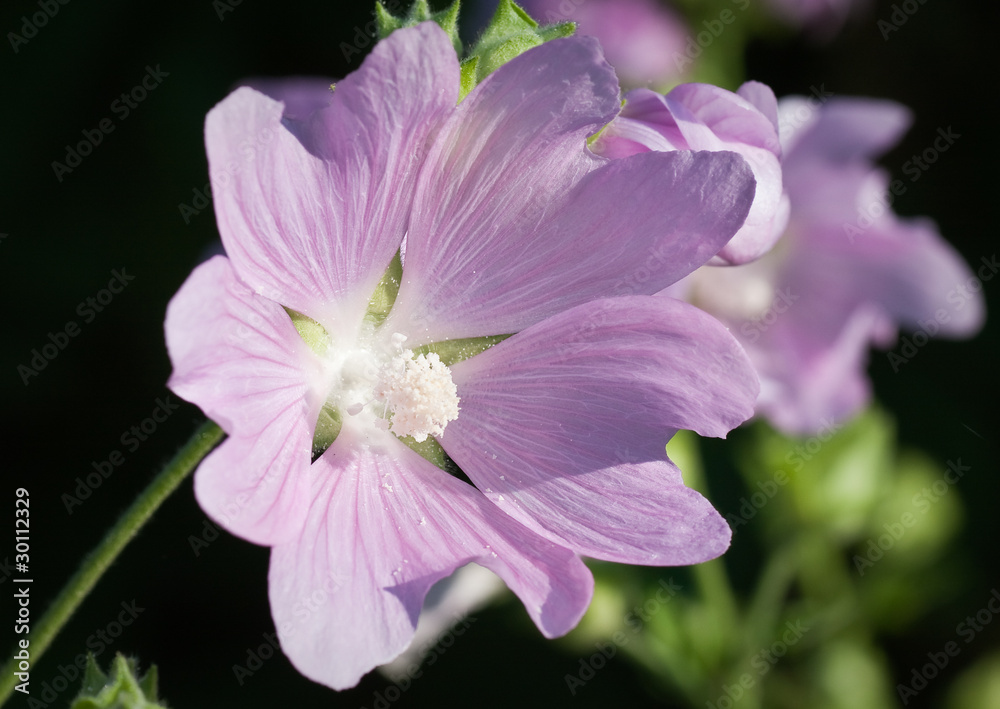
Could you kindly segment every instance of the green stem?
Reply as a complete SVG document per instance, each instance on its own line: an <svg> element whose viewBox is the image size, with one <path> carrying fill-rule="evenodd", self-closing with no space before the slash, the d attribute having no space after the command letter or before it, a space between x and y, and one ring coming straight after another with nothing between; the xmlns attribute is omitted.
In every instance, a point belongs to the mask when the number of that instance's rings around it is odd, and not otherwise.
<svg viewBox="0 0 1000 709"><path fill-rule="evenodd" d="M208 421L199 428L188 442L132 504L95 550L90 553L41 619L29 633L31 665L33 670L39 659L80 604L120 553L167 498L225 435L215 423ZM8 699L18 681L14 674L17 669L17 660L13 655L0 671L0 705Z"/></svg>

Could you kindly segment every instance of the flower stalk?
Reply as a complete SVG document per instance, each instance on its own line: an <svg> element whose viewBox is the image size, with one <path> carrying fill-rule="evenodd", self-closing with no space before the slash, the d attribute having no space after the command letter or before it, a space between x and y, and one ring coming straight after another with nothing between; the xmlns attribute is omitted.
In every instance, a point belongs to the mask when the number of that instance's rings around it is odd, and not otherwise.
<svg viewBox="0 0 1000 709"><path fill-rule="evenodd" d="M38 661L57 635L98 581L122 551L167 498L221 440L225 434L213 421L206 421L126 511L97 547L84 560L78 570L66 585L38 623L28 635L31 669L35 667ZM7 700L17 684L18 659L13 654L0 671L0 705Z"/></svg>

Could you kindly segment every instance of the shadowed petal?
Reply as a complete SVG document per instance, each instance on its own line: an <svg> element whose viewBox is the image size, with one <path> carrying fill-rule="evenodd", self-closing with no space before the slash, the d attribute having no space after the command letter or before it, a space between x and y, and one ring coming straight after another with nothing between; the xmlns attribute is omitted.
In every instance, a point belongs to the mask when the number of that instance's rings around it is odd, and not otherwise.
<svg viewBox="0 0 1000 709"><path fill-rule="evenodd" d="M584 555L621 562L663 565L696 563L720 554L728 546L729 528L700 494L685 487L678 472L666 458L664 446L676 430L684 428L719 437L752 415L757 379L742 349L718 322L690 305L664 297L625 297L592 302L551 318L451 368L461 399L461 413L439 440L449 454L487 496L510 515L545 536Z"/></svg>
<svg viewBox="0 0 1000 709"><path fill-rule="evenodd" d="M283 649L295 666L308 677L338 689L354 686L363 674L401 654L412 640L424 597L433 583L472 561L498 574L523 602L530 616L546 637L559 636L575 626L589 602L594 584L589 572L576 555L533 534L502 513L472 487L425 461L386 432L355 430L348 421L331 448L315 463L310 507L300 539L273 549L269 576L271 607Z"/></svg>

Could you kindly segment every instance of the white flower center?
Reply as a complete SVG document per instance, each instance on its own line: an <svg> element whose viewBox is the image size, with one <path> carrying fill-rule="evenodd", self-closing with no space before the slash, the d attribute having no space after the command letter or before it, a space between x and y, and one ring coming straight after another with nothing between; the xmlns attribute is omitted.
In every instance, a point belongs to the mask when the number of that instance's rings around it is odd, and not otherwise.
<svg viewBox="0 0 1000 709"><path fill-rule="evenodd" d="M389 431L398 436L411 436L418 442L424 442L430 435L441 436L448 422L458 419L459 398L450 370L435 353L415 355L412 350L401 348L406 336L393 334L390 347L364 347L352 350L335 359L333 364L339 372L328 400L331 405L351 416L367 415L375 426L384 427L389 419Z"/></svg>
<svg viewBox="0 0 1000 709"><path fill-rule="evenodd" d="M391 432L399 436L411 436L418 442L424 442L429 435L441 436L447 423L459 417L459 398L449 368L441 362L437 353L414 356L412 350L406 349L397 354L388 364L375 391L376 397L383 401L392 413Z"/></svg>

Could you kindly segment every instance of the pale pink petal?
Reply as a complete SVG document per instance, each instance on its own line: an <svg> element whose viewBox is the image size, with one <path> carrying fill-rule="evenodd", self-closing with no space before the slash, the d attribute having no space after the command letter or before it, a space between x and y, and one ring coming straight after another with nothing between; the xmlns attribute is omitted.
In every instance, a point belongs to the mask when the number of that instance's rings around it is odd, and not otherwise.
<svg viewBox="0 0 1000 709"><path fill-rule="evenodd" d="M216 257L196 268L168 306L165 329L167 346L174 369L169 385L176 394L198 405L229 434L229 439L204 460L194 478L198 501L210 516L230 531L258 544L276 543L293 537L300 527L307 501L307 481L313 430L321 404L316 392L322 386L321 364L299 336L287 313L279 305L255 295L237 279L227 258Z"/></svg>
<svg viewBox="0 0 1000 709"><path fill-rule="evenodd" d="M703 497L684 486L677 469L665 458L665 444L682 427L719 437L752 415L758 382L745 353L720 323L693 307L666 297L624 297L593 302L554 316L451 368L461 401L461 413L438 440L477 486L504 511L539 533L586 556L629 563L661 565L696 563L720 554L729 543L729 528Z"/></svg>
<svg viewBox="0 0 1000 709"><path fill-rule="evenodd" d="M552 314L600 296L655 293L703 264L726 243L742 224L753 198L754 182L747 164L734 153L647 153L610 162L584 176L567 194L552 193L541 184L521 183L522 191L494 202L480 201L480 192L460 192L478 205L468 213L443 215L408 238L407 262L397 304L387 325L421 342L516 332ZM496 167L494 176L516 174L512 168ZM498 145L496 157L502 163L505 159Z"/></svg>
<svg viewBox="0 0 1000 709"><path fill-rule="evenodd" d="M269 577L271 608L283 649L297 669L308 677L338 689L354 686L363 674L403 653L412 638L424 597L432 584L471 561L497 573L523 602L530 616L546 637L560 636L576 625L590 601L593 583L589 572L576 555L537 536L507 517L472 487L432 465L385 432L356 430L349 419L331 448L312 466L312 504L299 540L273 548Z"/></svg>
<svg viewBox="0 0 1000 709"><path fill-rule="evenodd" d="M594 145L600 155L620 159L639 152L685 150L732 151L740 154L750 164L756 183L756 191L751 209L739 231L718 253L711 263L717 264L739 264L754 260L770 249L784 231L788 218L788 201L784 195L780 158L781 152L776 123L777 103L769 88L761 84L747 84L742 88L753 100L762 105L766 113L742 96L708 84L691 83L678 86L664 96L645 89L638 89L628 93L622 114L611 123Z"/></svg>
<svg viewBox="0 0 1000 709"><path fill-rule="evenodd" d="M414 184L429 141L457 100L458 68L454 49L444 33L431 22L380 42L358 71L338 83L329 107L301 121L282 119L283 105L249 88L238 89L210 112L206 122L206 141L219 228L226 250L242 280L257 292L328 325L361 312L402 241L412 203Z"/></svg>

